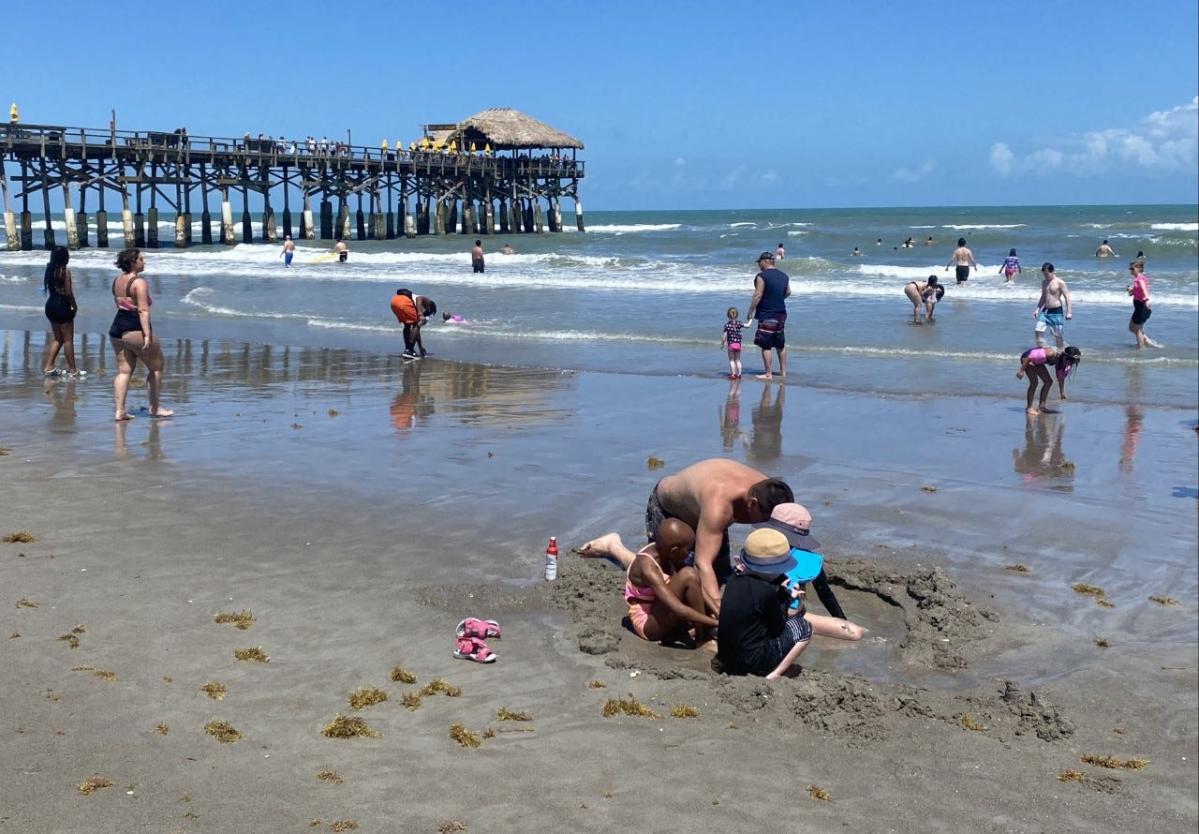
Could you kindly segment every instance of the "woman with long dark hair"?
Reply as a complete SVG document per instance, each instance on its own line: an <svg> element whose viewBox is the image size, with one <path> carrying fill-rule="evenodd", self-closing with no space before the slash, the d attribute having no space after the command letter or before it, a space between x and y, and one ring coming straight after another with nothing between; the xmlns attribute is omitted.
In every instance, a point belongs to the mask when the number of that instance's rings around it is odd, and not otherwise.
<svg viewBox="0 0 1199 834"><path fill-rule="evenodd" d="M139 249L129 248L120 252L115 263L121 273L113 280L112 293L117 310L109 332L118 367L114 380L114 420L123 421L132 419L125 409L126 396L132 373L139 359L146 365L150 417L170 417L174 411L161 408L159 397L164 360L158 340L152 330L150 311L152 303L147 283L141 275L146 266Z"/></svg>
<svg viewBox="0 0 1199 834"><path fill-rule="evenodd" d="M44 289L47 296L45 314L51 325L52 334L43 371L46 377L58 376L65 373L55 366L59 352L64 351L67 363L66 376L75 377L87 375L77 369L73 343L74 328L73 323L77 313L77 306L73 291L72 277L67 265L69 261L69 250L63 246L54 246L44 273Z"/></svg>

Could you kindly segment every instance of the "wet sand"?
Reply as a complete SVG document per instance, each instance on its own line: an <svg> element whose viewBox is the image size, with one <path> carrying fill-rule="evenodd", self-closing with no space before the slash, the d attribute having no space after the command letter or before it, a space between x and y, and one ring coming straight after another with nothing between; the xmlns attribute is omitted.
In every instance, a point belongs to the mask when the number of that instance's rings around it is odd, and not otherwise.
<svg viewBox="0 0 1199 834"><path fill-rule="evenodd" d="M1193 830L1198 822L1195 465L1194 413L1077 404L1026 426L1019 386L1010 400L948 401L741 384L738 426L731 426L728 382L488 367L428 360L415 366L354 351L194 342L172 343L164 399L178 418L114 426L101 353L83 359L94 376L75 385L37 380L41 335L7 331L0 359L1 534L28 529L38 541L0 545L0 703L0 831L327 831L336 820L355 820L363 831L432 831L458 820L469 830L797 830L932 831ZM634 542L649 489L662 472L724 454L786 478L813 512L844 607L872 632L862 644L814 644L797 679L774 683L717 676L700 654L642 643L620 628L619 571L564 555L557 584L539 580L546 537L571 545L614 528ZM468 613L503 622L498 663L486 667L451 658L453 625ZM338 713L362 716L381 737L331 740L320 731ZM414 712L399 700L437 677L462 688L461 697L428 696ZM602 717L605 701L632 695L662 718ZM387 702L355 712L346 696L364 685L386 690ZM202 731L212 719L228 720L245 738L224 745ZM452 723L495 735L468 750L449 738ZM1143 770L1081 763L1086 754L1150 760ZM212 621L217 612L253 611L248 631ZM1102 587L1112 609L1070 589L1076 582ZM261 645L270 663L237 662L233 651ZM95 774L113 783L86 797L76 787ZM532 722L499 722L498 708L530 712ZM418 676L414 686L389 680L396 664ZM211 681L229 687L221 702L198 690ZM696 718L669 717L681 705L699 711ZM1149 595L1170 595L1180 606L1152 604ZM317 779L323 769L339 773L342 784Z"/></svg>

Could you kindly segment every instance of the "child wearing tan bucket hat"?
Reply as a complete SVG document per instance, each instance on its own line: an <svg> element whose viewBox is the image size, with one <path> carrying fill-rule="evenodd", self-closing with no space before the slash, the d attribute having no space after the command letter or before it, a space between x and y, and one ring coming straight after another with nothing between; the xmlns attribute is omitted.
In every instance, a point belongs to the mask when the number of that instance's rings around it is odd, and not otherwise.
<svg viewBox="0 0 1199 834"><path fill-rule="evenodd" d="M718 634L718 657L723 670L735 674L752 674L772 679L780 676L792 665L807 646L813 630L801 608L789 617L788 608L796 593L786 587L786 573L797 565L788 538L776 529L764 528L753 531L747 538L739 559L739 568L726 585L721 603Z"/></svg>
<svg viewBox="0 0 1199 834"><path fill-rule="evenodd" d="M748 536L737 561L737 570L725 587L719 614L718 657L722 670L732 674L752 674L772 679L782 676L798 659L807 646L813 634L856 641L867 631L849 620L808 613L803 603L803 585L799 582L789 582L787 574L798 568L797 554L787 536L772 527L761 527ZM801 603L796 609L789 609L793 599Z"/></svg>

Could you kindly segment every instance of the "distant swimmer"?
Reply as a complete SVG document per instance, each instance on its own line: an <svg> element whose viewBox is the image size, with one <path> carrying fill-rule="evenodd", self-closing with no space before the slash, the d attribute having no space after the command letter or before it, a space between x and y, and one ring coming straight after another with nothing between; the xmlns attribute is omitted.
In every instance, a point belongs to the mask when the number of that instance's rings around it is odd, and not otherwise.
<svg viewBox="0 0 1199 834"><path fill-rule="evenodd" d="M290 235L286 235L280 256L284 259L285 267L290 267L294 258L295 244Z"/></svg>
<svg viewBox="0 0 1199 834"><path fill-rule="evenodd" d="M1045 345L1045 331L1049 330L1053 335L1058 349L1064 348L1064 322L1072 318L1071 301L1066 283L1056 275L1054 264L1047 262L1042 266L1043 279L1039 301L1033 315L1036 322L1034 334L1036 346L1041 347Z"/></svg>
<svg viewBox="0 0 1199 834"><path fill-rule="evenodd" d="M785 257L785 250L783 242L779 242L776 247L776 251L775 255L777 260L783 260Z"/></svg>
<svg viewBox="0 0 1199 834"><path fill-rule="evenodd" d="M880 246L882 245L882 241L881 237L876 239L876 246Z"/></svg>
<svg viewBox="0 0 1199 834"><path fill-rule="evenodd" d="M516 253L516 251L510 244L506 243L501 247L500 253L504 255L511 255Z"/></svg>
<svg viewBox="0 0 1199 834"><path fill-rule="evenodd" d="M945 268L947 272L950 265L956 266L956 280L959 285L965 283L969 278L971 266L977 271L978 266L971 250L967 247L965 238L959 238L955 249Z"/></svg>
<svg viewBox="0 0 1199 834"><path fill-rule="evenodd" d="M1046 410L1046 405L1052 386L1052 379L1046 366L1055 366L1064 389L1064 381L1071 369L1081 361L1082 353L1078 348L1073 346L1057 349L1049 346L1028 349L1020 356L1020 366L1016 374L1017 379L1028 377L1027 405L1026 412L1030 415L1036 415ZM1039 383L1041 389L1038 406L1034 407L1033 403Z"/></svg>
<svg viewBox="0 0 1199 834"><path fill-rule="evenodd" d="M1097 249L1095 253L1095 257L1105 258L1112 257L1118 257L1118 255L1110 245L1108 240L1106 238Z"/></svg>
<svg viewBox="0 0 1199 834"><path fill-rule="evenodd" d="M914 247L914 241L913 237L909 236L905 240L902 245L902 248L909 249Z"/></svg>
<svg viewBox="0 0 1199 834"><path fill-rule="evenodd" d="M924 244L926 246L930 246L934 245L935 242L932 236L928 236Z"/></svg>
<svg viewBox="0 0 1199 834"><path fill-rule="evenodd" d="M447 311L442 313L442 319L444 324L463 324L467 321L463 316L450 313L451 312Z"/></svg>
<svg viewBox="0 0 1199 834"><path fill-rule="evenodd" d="M855 246L851 254L851 257L861 257L862 254L859 248Z"/></svg>
<svg viewBox="0 0 1199 834"><path fill-rule="evenodd" d="M1004 260L1000 268L999 273L1005 275L1005 282L1012 282L1017 274L1022 273L1020 262L1015 248L1011 248L1008 255Z"/></svg>
<svg viewBox="0 0 1199 834"><path fill-rule="evenodd" d="M347 243L343 240L336 243L331 252L336 255L339 263L346 263L348 259L348 255L349 249Z"/></svg>
<svg viewBox="0 0 1199 834"><path fill-rule="evenodd" d="M939 283L938 278L934 275L929 275L926 281L910 281L904 288L904 293L913 306L913 323L919 323L921 308L923 308L926 319L931 322L934 317L934 308L944 295L945 289Z"/></svg>
<svg viewBox="0 0 1199 834"><path fill-rule="evenodd" d="M1134 259L1134 260L1143 262L1146 258L1143 250L1138 250L1137 254Z"/></svg>
<svg viewBox="0 0 1199 834"><path fill-rule="evenodd" d="M481 240L476 240L472 248L471 253L472 267L473 273L484 273L485 269L485 262L483 249Z"/></svg>

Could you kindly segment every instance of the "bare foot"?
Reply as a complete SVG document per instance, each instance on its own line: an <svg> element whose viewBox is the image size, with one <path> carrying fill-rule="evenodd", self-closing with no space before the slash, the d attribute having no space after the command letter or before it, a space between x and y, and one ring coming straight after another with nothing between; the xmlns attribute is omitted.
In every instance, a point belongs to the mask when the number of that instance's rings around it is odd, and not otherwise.
<svg viewBox="0 0 1199 834"><path fill-rule="evenodd" d="M114 416L114 421L119 422L130 421L134 419L134 416L129 414L127 413L121 413Z"/></svg>
<svg viewBox="0 0 1199 834"><path fill-rule="evenodd" d="M621 545L622 541L618 533L612 532L592 540L573 550L582 558L604 558L610 556L615 547Z"/></svg>
<svg viewBox="0 0 1199 834"><path fill-rule="evenodd" d="M1025 413L1031 416L1037 416L1040 412L1035 408L1027 408Z"/></svg>
<svg viewBox="0 0 1199 834"><path fill-rule="evenodd" d="M174 416L174 411L172 410L159 407L157 410L151 413L151 417L156 418L164 418Z"/></svg>
<svg viewBox="0 0 1199 834"><path fill-rule="evenodd" d="M754 377L759 380L768 381L772 381L774 376L766 374L761 374Z"/></svg>

